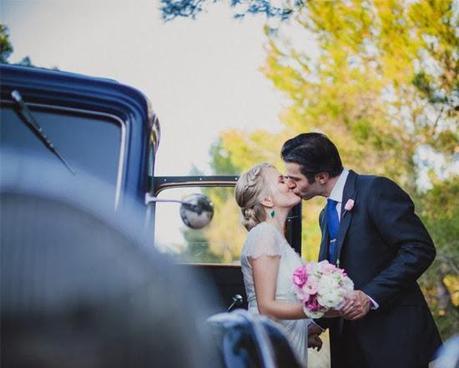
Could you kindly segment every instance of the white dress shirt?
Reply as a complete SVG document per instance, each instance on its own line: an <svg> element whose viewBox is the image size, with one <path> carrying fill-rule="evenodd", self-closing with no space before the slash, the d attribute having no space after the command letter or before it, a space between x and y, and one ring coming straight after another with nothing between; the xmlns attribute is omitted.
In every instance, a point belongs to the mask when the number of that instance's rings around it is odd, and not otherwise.
<svg viewBox="0 0 459 368"><path fill-rule="evenodd" d="M333 188L328 198L333 200L337 202L336 209L338 213L338 217L340 221L341 219L341 211L343 198L344 188L347 178L349 174L349 170L345 169L344 168Z"/></svg>

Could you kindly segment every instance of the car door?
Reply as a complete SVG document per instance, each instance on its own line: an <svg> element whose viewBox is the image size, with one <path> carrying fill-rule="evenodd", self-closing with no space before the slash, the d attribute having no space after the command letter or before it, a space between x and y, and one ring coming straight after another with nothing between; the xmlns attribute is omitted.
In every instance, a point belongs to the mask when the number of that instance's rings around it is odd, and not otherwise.
<svg viewBox="0 0 459 368"><path fill-rule="evenodd" d="M202 274L215 288L220 305L222 311L236 307L247 308L247 303L240 263L240 255L247 232L240 222L240 211L234 199L234 187L238 178L237 176L205 176L167 177L154 177L154 186L150 195L156 199L155 214L155 246L160 252L167 253L176 259L178 264L185 268L190 268ZM214 212L213 217L210 223L202 229L193 229L186 227L180 219L180 204L176 201L180 201L193 193L200 193L205 195L213 202ZM301 204L293 209L288 218L286 230L286 236L290 244L300 253L301 245Z"/></svg>

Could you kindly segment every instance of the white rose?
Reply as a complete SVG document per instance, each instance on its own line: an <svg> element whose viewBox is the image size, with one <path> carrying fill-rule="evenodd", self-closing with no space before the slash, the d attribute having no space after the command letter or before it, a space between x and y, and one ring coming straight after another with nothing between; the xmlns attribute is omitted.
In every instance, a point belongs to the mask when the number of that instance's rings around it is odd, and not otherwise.
<svg viewBox="0 0 459 368"><path fill-rule="evenodd" d="M323 293L324 294L332 290L340 288L339 287L339 283L337 279L332 275L323 275L319 281L318 285L319 293Z"/></svg>
<svg viewBox="0 0 459 368"><path fill-rule="evenodd" d="M336 308L341 302L343 298L341 294L338 290L335 289L334 291L331 291L323 295L319 294L318 296L318 300L319 304L325 307L330 308Z"/></svg>
<svg viewBox="0 0 459 368"><path fill-rule="evenodd" d="M317 319L323 317L324 313L323 311L317 311L313 312L305 308L303 308L304 312L306 316L313 319Z"/></svg>
<svg viewBox="0 0 459 368"><path fill-rule="evenodd" d="M342 280L342 288L346 290L347 291L352 291L354 289L354 285L351 279L347 277Z"/></svg>

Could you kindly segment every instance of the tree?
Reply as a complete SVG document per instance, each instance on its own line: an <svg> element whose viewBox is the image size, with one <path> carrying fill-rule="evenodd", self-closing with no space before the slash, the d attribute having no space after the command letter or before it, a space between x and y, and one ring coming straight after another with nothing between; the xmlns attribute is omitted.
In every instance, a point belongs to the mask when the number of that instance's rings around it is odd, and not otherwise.
<svg viewBox="0 0 459 368"><path fill-rule="evenodd" d="M436 180L432 189L418 199L419 212L436 244L437 250L437 256L433 266L429 268L426 274L421 280L421 284L429 299L429 305L433 311L443 336L450 336L459 331L459 237L459 176L454 176L447 180L440 181Z"/></svg>
<svg viewBox="0 0 459 368"><path fill-rule="evenodd" d="M0 63L8 63L8 59L9 57L13 51L13 47L9 39L9 36L8 29L5 25L1 24L0 25Z"/></svg>
<svg viewBox="0 0 459 368"><path fill-rule="evenodd" d="M382 1L357 1L347 2L309 2L307 8L297 16L297 22L316 39L318 55L291 46L286 42L272 37L265 73L278 88L286 93L292 103L290 107L284 114L284 122L295 130L319 129L329 134L339 145L346 162L363 171L374 171L386 174L400 182L413 192L417 168L416 158L420 151L428 149L443 155L444 159L451 161L458 143L457 124L453 124L458 113L453 109L446 109L426 97L426 93L419 89L419 80L429 81L429 94L450 96L449 101L454 101L458 94L457 83L458 62L450 50L458 50L454 24L458 16L452 12L452 4L446 1L432 2L419 2L404 6L402 2ZM439 71L453 82L439 84L442 78L432 77ZM425 39L437 40L438 48L432 48ZM435 70L429 66L432 62L438 66Z"/></svg>
<svg viewBox="0 0 459 368"><path fill-rule="evenodd" d="M269 18L275 18L283 21L289 19L296 9L303 6L302 0L284 1L280 6L274 5L268 0L231 0L229 4L234 11L234 18L241 18L248 14L262 14ZM177 18L186 17L190 17L194 19L205 9L206 4L211 2L216 4L217 0L208 1L202 0L161 0L161 10L162 16L165 21L169 21Z"/></svg>
<svg viewBox="0 0 459 368"><path fill-rule="evenodd" d="M231 188L208 188L203 191L211 200L214 204L215 212L211 226L203 230L204 235L208 241L210 252L218 256L221 262L226 263L232 263L238 261L246 233L240 222L240 211L234 199L234 190ZM223 148L223 144L220 139L211 146L210 151L211 160L210 165L213 171L217 175L236 175L240 173L240 168L236 166Z"/></svg>
<svg viewBox="0 0 459 368"><path fill-rule="evenodd" d="M0 63L8 64L10 60L8 60L14 49L10 41L8 27L0 23ZM18 65L32 67L34 67L31 60L29 56L23 58L17 63L14 64Z"/></svg>

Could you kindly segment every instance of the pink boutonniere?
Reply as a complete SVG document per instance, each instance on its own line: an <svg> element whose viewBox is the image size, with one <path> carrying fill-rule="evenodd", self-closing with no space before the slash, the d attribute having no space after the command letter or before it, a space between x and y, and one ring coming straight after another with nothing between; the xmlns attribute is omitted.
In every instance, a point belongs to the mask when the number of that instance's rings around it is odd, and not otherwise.
<svg viewBox="0 0 459 368"><path fill-rule="evenodd" d="M351 211L353 209L355 202L353 199L348 199L348 200L345 205L344 208L347 211Z"/></svg>

